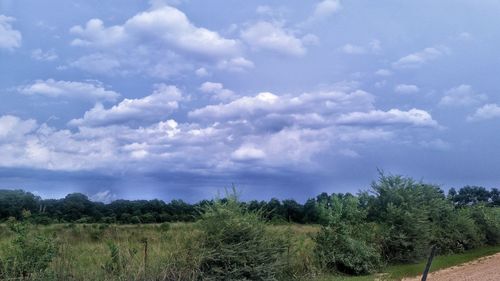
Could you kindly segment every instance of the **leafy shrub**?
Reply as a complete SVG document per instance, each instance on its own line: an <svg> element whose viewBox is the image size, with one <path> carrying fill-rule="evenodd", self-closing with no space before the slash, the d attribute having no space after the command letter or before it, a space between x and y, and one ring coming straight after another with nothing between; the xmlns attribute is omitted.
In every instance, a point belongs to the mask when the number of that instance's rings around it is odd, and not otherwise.
<svg viewBox="0 0 500 281"><path fill-rule="evenodd" d="M384 257L388 262L399 263L405 263L417 261L426 255L427 251L432 240L430 229L431 224L427 221L423 213L419 211L411 212L399 208L392 205L389 205L386 211L386 221L381 222L380 239L382 250Z"/></svg>
<svg viewBox="0 0 500 281"><path fill-rule="evenodd" d="M334 227L328 226L323 226L318 234L314 238L316 245L315 252L321 266L331 271L337 271L343 273L355 275L368 274L376 271L381 266L381 258L379 253L376 248L371 245L360 237L349 230L347 226Z"/></svg>
<svg viewBox="0 0 500 281"><path fill-rule="evenodd" d="M168 232L171 228L171 227L170 223L166 222L161 224L160 225L159 227L162 232Z"/></svg>
<svg viewBox="0 0 500 281"><path fill-rule="evenodd" d="M52 238L37 234L30 233L27 223L9 222L9 228L14 233L14 237L11 243L10 247L6 248L4 253L5 257L0 261L1 266L0 271L0 278L20 278L35 279L45 275L49 274L48 269L49 265L57 253L56 243Z"/></svg>
<svg viewBox="0 0 500 281"><path fill-rule="evenodd" d="M140 218L140 221L143 223L154 223L156 222L156 218L150 213L145 213L147 214L143 214Z"/></svg>
<svg viewBox="0 0 500 281"><path fill-rule="evenodd" d="M108 217L107 215L106 217L102 217L101 220L102 223L111 224L116 223L116 217L112 216Z"/></svg>
<svg viewBox="0 0 500 281"><path fill-rule="evenodd" d="M432 231L436 219L432 212L449 203L445 198L443 193L438 187L414 181L413 179L400 176L386 176L381 172L379 181L373 183L371 192L375 195L371 200L369 206L369 218L381 225L380 237L380 241L384 258L389 262L403 263L416 261L426 256L429 248L434 239Z"/></svg>
<svg viewBox="0 0 500 281"><path fill-rule="evenodd" d="M500 209L496 208L488 208L484 206L477 206L472 209L471 215L474 220L484 235L485 243L489 245L496 245L500 244Z"/></svg>
<svg viewBox="0 0 500 281"><path fill-rule="evenodd" d="M475 248L481 246L484 236L472 218L469 209L456 209L452 206L447 206L440 212L441 214L434 224L434 243L438 248L440 253L456 253Z"/></svg>
<svg viewBox="0 0 500 281"><path fill-rule="evenodd" d="M52 223L53 223L53 219L49 218L51 217L40 215L36 216L34 216L31 218L31 222L35 224L44 225L48 225Z"/></svg>
<svg viewBox="0 0 500 281"><path fill-rule="evenodd" d="M75 223L85 224L92 223L93 223L93 218L88 216L85 216L83 217L76 220L75 219Z"/></svg>
<svg viewBox="0 0 500 281"><path fill-rule="evenodd" d="M118 275L122 271L125 266L124 260L121 256L119 247L114 243L108 240L107 244L109 251L109 256L105 262L102 266L103 269L108 273L114 275Z"/></svg>
<svg viewBox="0 0 500 281"><path fill-rule="evenodd" d="M238 202L234 195L223 202L219 201L211 206L207 206L200 222L203 245L206 253L201 262L202 280L229 280L233 281L244 280L251 280L260 281L275 280L281 266L279 262L280 257L286 248L283 242L267 236L264 222L259 213L246 211Z"/></svg>
<svg viewBox="0 0 500 281"><path fill-rule="evenodd" d="M134 224L140 224L141 222L140 218L137 216L132 216L129 221L129 223Z"/></svg>

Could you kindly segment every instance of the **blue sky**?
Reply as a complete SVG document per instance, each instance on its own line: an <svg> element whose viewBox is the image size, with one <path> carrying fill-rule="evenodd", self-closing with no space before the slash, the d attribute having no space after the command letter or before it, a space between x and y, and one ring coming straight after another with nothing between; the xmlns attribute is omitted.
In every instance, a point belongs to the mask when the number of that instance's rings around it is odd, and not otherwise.
<svg viewBox="0 0 500 281"><path fill-rule="evenodd" d="M97 200L107 201L118 198L180 198L190 201L213 197L233 183L238 187L244 199L295 198L301 201L322 192L353 192L367 188L377 176L377 168L441 185L444 189L470 184L498 187L500 102L499 89L500 2L491 0L401 1L397 0L239 1L215 0L130 1L0 0L0 188L22 188L46 197L60 197L70 192L82 192Z"/></svg>

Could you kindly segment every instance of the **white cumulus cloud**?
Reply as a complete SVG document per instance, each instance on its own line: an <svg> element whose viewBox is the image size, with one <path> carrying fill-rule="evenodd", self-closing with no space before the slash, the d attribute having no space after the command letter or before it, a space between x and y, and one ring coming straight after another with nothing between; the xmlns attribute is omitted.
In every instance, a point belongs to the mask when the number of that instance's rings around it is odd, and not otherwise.
<svg viewBox="0 0 500 281"><path fill-rule="evenodd" d="M34 83L18 87L18 91L22 94L29 95L41 95L53 98L63 97L66 98L73 98L94 101L115 101L121 96L114 91L105 89L99 82L86 82L64 81L60 81L52 79L48 79L46 80L36 80Z"/></svg>
<svg viewBox="0 0 500 281"><path fill-rule="evenodd" d="M259 50L267 50L288 55L297 56L305 55L307 51L301 39L295 36L293 32L284 28L280 23L261 21L249 26L241 32L242 39L253 48Z"/></svg>
<svg viewBox="0 0 500 281"><path fill-rule="evenodd" d="M318 19L326 18L327 17L341 10L342 6L339 0L324 0L316 4L313 15L312 17Z"/></svg>
<svg viewBox="0 0 500 281"><path fill-rule="evenodd" d="M22 36L20 31L16 30L12 27L12 22L16 21L14 18L5 16L6 15L0 15L0 49L12 50L21 46L22 40Z"/></svg>
<svg viewBox="0 0 500 281"><path fill-rule="evenodd" d="M472 115L468 116L467 120L470 121L478 121L492 119L499 118L500 116L500 106L496 104L492 103L493 104L487 104L477 109Z"/></svg>
<svg viewBox="0 0 500 281"><path fill-rule="evenodd" d="M174 86L170 86L162 84L156 86L155 91L151 95L138 99L125 99L118 104L108 109L104 108L102 104L98 103L90 110L85 113L83 118L70 120L69 125L74 126L107 126L115 124L153 122L164 119L179 107L178 102L182 99L182 95L179 89Z"/></svg>
<svg viewBox="0 0 500 281"><path fill-rule="evenodd" d="M236 98L236 96L234 92L228 89L225 89L223 84L222 83L218 83L207 81L208 82L204 82L200 87L199 90L205 93L208 93L213 94L213 98L215 99L224 101L225 100L231 100L235 98Z"/></svg>
<svg viewBox="0 0 500 281"><path fill-rule="evenodd" d="M143 42L158 43L160 46L173 48L185 52L212 57L224 57L228 55L235 55L240 52L239 41L224 38L216 32L192 24L184 13L176 8L169 6L164 6L155 9L139 13L128 20L122 25L118 25L109 27L105 27L103 22L99 19L93 19L87 22L86 26L76 26L70 29L70 32L80 37L72 41L72 45L77 45L101 47L106 47L120 45L127 41L132 41L136 44Z"/></svg>
<svg viewBox="0 0 500 281"><path fill-rule="evenodd" d="M165 4L157 5L146 11L136 14L120 25L106 26L102 19L91 19L84 25L73 26L70 31L76 38L70 43L74 46L87 47L92 52L73 61L69 65L94 73L123 74L145 73L150 76L163 78L178 74L187 70L193 71L206 63L214 65L223 64L237 65L240 70L248 67L252 63L243 56L243 48L241 42L236 39L224 38L218 32L194 25L181 10Z"/></svg>
<svg viewBox="0 0 500 281"><path fill-rule="evenodd" d="M342 115L337 119L337 123L343 125L365 126L392 125L403 125L421 127L438 127L438 124L427 111L426 111L415 108L407 111L397 109L393 109L386 111L378 110L374 110L367 112L354 112Z"/></svg>
<svg viewBox="0 0 500 281"><path fill-rule="evenodd" d="M236 160L237 161L246 161L259 160L265 158L266 156L265 152L251 145L246 144L240 147L232 153L232 159Z"/></svg>
<svg viewBox="0 0 500 281"><path fill-rule="evenodd" d="M456 87L450 89L446 91L444 96L440 99L439 105L444 106L470 106L479 104L487 100L489 98L484 94L480 94L475 92L470 85L463 84Z"/></svg>
<svg viewBox="0 0 500 281"><path fill-rule="evenodd" d="M32 119L27 120L23 120L15 116L9 115L0 116L0 142L7 140L15 139L23 136L33 131L37 126L37 122Z"/></svg>
<svg viewBox="0 0 500 281"><path fill-rule="evenodd" d="M442 56L450 53L449 49L445 46L437 46L435 47L429 47L417 52L402 57L398 60L392 64L394 68L416 68L420 67L429 62L437 59Z"/></svg>

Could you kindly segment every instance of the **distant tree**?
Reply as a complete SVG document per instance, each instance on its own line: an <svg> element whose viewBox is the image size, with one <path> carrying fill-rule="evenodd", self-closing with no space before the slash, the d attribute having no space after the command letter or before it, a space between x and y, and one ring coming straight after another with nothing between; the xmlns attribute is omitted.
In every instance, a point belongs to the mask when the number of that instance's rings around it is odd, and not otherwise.
<svg viewBox="0 0 500 281"><path fill-rule="evenodd" d="M304 220L304 207L300 204L298 203L294 200L288 199L290 200L285 200L284 199L282 209L283 207L283 212L285 217L288 221L298 223L302 223Z"/></svg>
<svg viewBox="0 0 500 281"><path fill-rule="evenodd" d="M497 188L493 188L490 192L491 200L491 205L496 206L500 206L500 192Z"/></svg>
<svg viewBox="0 0 500 281"><path fill-rule="evenodd" d="M268 220L284 220L286 219L283 211L283 207L280 200L276 199L277 198L272 198L267 204L267 205L264 211Z"/></svg>
<svg viewBox="0 0 500 281"><path fill-rule="evenodd" d="M448 196L447 197L450 201L454 202L455 198L457 195L456 189L454 188L450 188L448 192Z"/></svg>
<svg viewBox="0 0 500 281"><path fill-rule="evenodd" d="M141 223L141 219L137 216L132 216L129 221L129 223L134 224L139 224Z"/></svg>
<svg viewBox="0 0 500 281"><path fill-rule="evenodd" d="M147 213L142 215L141 214L140 221L143 223L155 223L156 221L156 220L155 216L151 213Z"/></svg>
<svg viewBox="0 0 500 281"><path fill-rule="evenodd" d="M36 196L31 193L20 190L0 190L0 219L5 219L10 217L14 217L21 220L23 210L28 210L33 214L39 211L39 206L40 198Z"/></svg>
<svg viewBox="0 0 500 281"><path fill-rule="evenodd" d="M322 193L316 197L316 199L317 203L322 204L328 207L330 203L330 196L325 192Z"/></svg>
<svg viewBox="0 0 500 281"><path fill-rule="evenodd" d="M307 223L318 223L319 221L319 215L318 204L315 199L308 199L304 205L303 210L304 208L304 222Z"/></svg>
<svg viewBox="0 0 500 281"><path fill-rule="evenodd" d="M64 215L64 219L68 221L75 221L84 217L91 217L94 210L93 208L93 204L86 195L79 193L73 193L67 195L62 201L62 210Z"/></svg>
<svg viewBox="0 0 500 281"><path fill-rule="evenodd" d="M475 205L481 203L488 203L490 199L490 192L486 188L477 186L465 186L459 190L457 194L453 197L453 201L454 201L456 205L461 206Z"/></svg>

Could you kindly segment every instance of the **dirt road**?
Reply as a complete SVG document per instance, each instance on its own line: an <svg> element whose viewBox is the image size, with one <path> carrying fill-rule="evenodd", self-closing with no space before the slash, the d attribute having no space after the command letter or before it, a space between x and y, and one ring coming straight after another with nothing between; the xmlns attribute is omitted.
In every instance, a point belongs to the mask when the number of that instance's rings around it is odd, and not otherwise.
<svg viewBox="0 0 500 281"><path fill-rule="evenodd" d="M431 273L428 277L427 281L500 281L500 253L494 255L485 257L474 261L457 266L441 270ZM417 277L415 278L406 278L402 281L420 281L422 277Z"/></svg>

